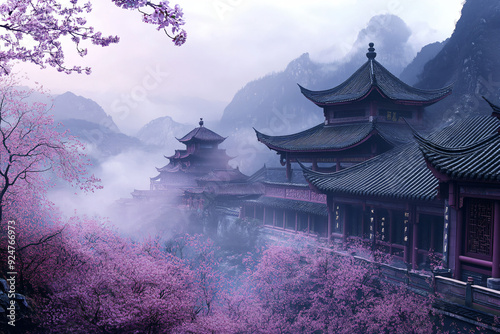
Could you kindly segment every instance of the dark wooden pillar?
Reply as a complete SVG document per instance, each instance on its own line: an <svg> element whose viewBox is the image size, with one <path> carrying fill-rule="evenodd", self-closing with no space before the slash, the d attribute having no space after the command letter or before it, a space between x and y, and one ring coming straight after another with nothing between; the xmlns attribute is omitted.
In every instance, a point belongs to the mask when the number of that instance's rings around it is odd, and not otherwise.
<svg viewBox="0 0 500 334"><path fill-rule="evenodd" d="M347 243L347 220L346 218L347 214L347 210L345 210L345 206L340 207L341 206L338 206L337 209L340 215L341 213L342 228L342 232L343 242L345 246ZM339 211L342 210L342 212Z"/></svg>
<svg viewBox="0 0 500 334"><path fill-rule="evenodd" d="M331 195L327 195L327 210L328 214L327 231L327 236L328 244L332 243L331 242L332 232L332 227L334 223L335 217L334 211L333 209L334 207L333 198Z"/></svg>
<svg viewBox="0 0 500 334"><path fill-rule="evenodd" d="M288 152L287 154L286 165L286 177L288 181L291 181L292 175L291 168L291 164L288 156Z"/></svg>
<svg viewBox="0 0 500 334"><path fill-rule="evenodd" d="M457 221L457 225L455 245L455 267L454 278L460 280L461 278L461 265L459 257L462 253L463 238L465 225L464 218L463 209L457 209L456 212Z"/></svg>
<svg viewBox="0 0 500 334"><path fill-rule="evenodd" d="M316 160L313 160L312 165L312 169L313 171L317 171L318 169L318 165Z"/></svg>
<svg viewBox="0 0 500 334"><path fill-rule="evenodd" d="M276 225L276 210L277 209L273 208L273 227L277 226Z"/></svg>
<svg viewBox="0 0 500 334"><path fill-rule="evenodd" d="M341 169L340 161L337 159L336 162L336 171L340 171Z"/></svg>
<svg viewBox="0 0 500 334"><path fill-rule="evenodd" d="M370 218L369 225L370 223L369 230L370 234L369 236L372 249L375 249L376 243L376 223L375 225L376 220L376 216L374 207L369 207L370 213Z"/></svg>
<svg viewBox="0 0 500 334"><path fill-rule="evenodd" d="M412 269L417 271L418 267L418 240L419 216L414 214L413 213L415 212L412 212L411 216L416 216L412 220L413 224L412 237Z"/></svg>
<svg viewBox="0 0 500 334"><path fill-rule="evenodd" d="M450 216L451 214L450 209L448 203L448 199L445 199L444 204L444 215L443 236L443 261L445 268L450 268L449 258L450 248Z"/></svg>
<svg viewBox="0 0 500 334"><path fill-rule="evenodd" d="M298 213L296 210L295 215L295 230L297 233L298 229Z"/></svg>
<svg viewBox="0 0 500 334"><path fill-rule="evenodd" d="M434 251L435 239L435 233L436 225L435 227L436 222L433 220L432 219L431 229L430 242L430 246Z"/></svg>
<svg viewBox="0 0 500 334"><path fill-rule="evenodd" d="M262 222L263 220L263 225L265 225L266 221L266 208L267 207L263 206L263 218Z"/></svg>
<svg viewBox="0 0 500 334"><path fill-rule="evenodd" d="M393 231L393 212L392 210L388 210L388 224L387 228L388 234L388 240L387 240L390 244L389 250L389 254L392 255L393 253L393 247L392 249L393 241L393 237L392 239Z"/></svg>
<svg viewBox="0 0 500 334"><path fill-rule="evenodd" d="M403 229L404 235L403 233L404 239L404 262L408 264L410 261L410 225L410 211L407 209L404 214L404 231Z"/></svg>
<svg viewBox="0 0 500 334"><path fill-rule="evenodd" d="M286 227L286 209L284 209L283 212L283 229L287 228Z"/></svg>
<svg viewBox="0 0 500 334"><path fill-rule="evenodd" d="M492 278L500 278L500 202L495 200L494 205L494 218L493 235L493 249L492 270Z"/></svg>

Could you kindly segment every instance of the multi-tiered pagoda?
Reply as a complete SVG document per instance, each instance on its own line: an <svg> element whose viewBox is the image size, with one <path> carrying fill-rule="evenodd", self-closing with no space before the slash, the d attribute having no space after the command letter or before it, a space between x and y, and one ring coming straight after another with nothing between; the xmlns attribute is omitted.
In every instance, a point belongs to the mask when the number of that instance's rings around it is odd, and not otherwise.
<svg viewBox="0 0 500 334"><path fill-rule="evenodd" d="M438 183L426 166L414 138L414 129L422 130L424 126L424 108L441 100L451 93L451 86L431 91L417 89L402 82L375 60L377 53L370 42L366 61L355 73L339 86L324 91L313 91L300 87L302 94L322 109L325 117L324 123L299 133L281 136L269 136L256 131L258 140L280 155L282 165L286 165L286 181L265 180L265 196L255 201L248 202L245 207L245 215L262 218L265 224L273 227L315 234L328 240L345 242L351 239L362 240L381 250L391 254L416 268L428 261L428 252L443 252L443 201L436 197ZM305 172L306 181L295 173L291 166L295 162L310 164L312 170ZM305 211L303 207L323 206L323 215L319 210Z"/></svg>
<svg viewBox="0 0 500 334"><path fill-rule="evenodd" d="M388 253L414 270L433 268L432 260L440 259L440 270L472 285L481 285L500 290L500 107L490 102L493 115L469 117L439 131L425 135L418 131L410 131L409 124L416 128L422 123L424 107L440 100L451 92L450 86L434 91L423 91L406 85L392 75L376 61L373 47L371 43L367 62L344 83L330 90L315 92L301 88L303 95L324 109L325 123L300 133L286 136L266 136L257 132L258 139L280 154L283 163L287 165L287 176L294 178L289 165L295 161L312 163L311 169L301 165L306 179L316 196L291 183L266 183L265 197L248 204L264 207L263 211L273 210L265 203L300 201L311 202L320 195L326 196L327 220L325 229L328 241L342 241L359 240L377 250ZM482 308L498 311L498 299L480 296L483 290L477 289L477 296L470 296L466 304L473 305L472 299ZM282 230L292 225L285 219L293 216L293 205L283 215ZM464 283L449 282L436 288L449 291L450 284L455 284L454 289ZM319 162L333 163L330 171L320 168Z"/></svg>
<svg viewBox="0 0 500 334"><path fill-rule="evenodd" d="M232 159L226 154L226 150L217 148L226 138L223 137L204 126L203 119L200 119L199 126L191 131L183 137L177 140L187 147L183 150L176 150L174 155L166 157L170 161L167 165L157 169L160 174L151 179L150 190L169 190L169 188L188 187L192 187L197 186L196 179L206 175L215 170L231 170L228 161Z"/></svg>
<svg viewBox="0 0 500 334"><path fill-rule="evenodd" d="M220 144L226 139L204 126L203 119L200 119L199 126L178 140L187 147L183 150L176 150L172 156L168 156L169 162L165 167L157 168L159 175L150 179L150 190L134 190L133 197L137 199L147 199L156 198L171 204L183 204L195 209L201 209L209 203L213 206L217 206L222 202L232 207L238 207L241 200L258 197L263 193L262 185L252 181L249 177L241 173L239 169L230 167L228 163L232 158L226 154L226 150L218 148Z"/></svg>
<svg viewBox="0 0 500 334"><path fill-rule="evenodd" d="M421 90L405 84L375 60L376 54L373 43L370 43L367 55L368 60L350 77L337 87L321 91L313 91L299 86L303 95L322 109L325 117L324 123L299 133L281 136L270 136L256 131L258 140L280 155L282 165L286 165L288 179L291 175L291 163L299 161L312 164L313 170L324 171L335 171L373 157L403 143L412 142L412 132L407 123L417 128L421 126L425 107L437 102L451 93L451 86L431 91Z"/></svg>

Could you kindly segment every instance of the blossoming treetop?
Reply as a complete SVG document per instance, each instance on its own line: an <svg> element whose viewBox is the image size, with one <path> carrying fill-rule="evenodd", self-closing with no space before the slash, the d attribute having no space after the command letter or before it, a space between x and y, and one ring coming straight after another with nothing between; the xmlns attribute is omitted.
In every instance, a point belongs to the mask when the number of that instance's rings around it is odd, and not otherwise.
<svg viewBox="0 0 500 334"><path fill-rule="evenodd" d="M66 38L74 44L80 56L84 57L87 53L87 48L83 46L85 40L90 40L94 45L107 46L120 40L118 36L105 36L100 32L88 25L85 16L93 10L90 2L82 3L82 0L70 0L68 4L62 2L58 0L4 0L0 7L0 74L8 74L10 70L9 63L14 60L19 60L33 63L44 69L47 65L54 67L59 71L69 74L73 72L91 74L90 67L83 68L79 66L67 67L64 62L64 54L61 42ZM167 35L178 47L186 41L187 34L181 27L184 23L182 8L177 5L171 7L168 1L164 0L153 2L145 0L111 0L116 6L126 9L138 11L142 16L143 22L155 25L158 30L164 30Z"/></svg>

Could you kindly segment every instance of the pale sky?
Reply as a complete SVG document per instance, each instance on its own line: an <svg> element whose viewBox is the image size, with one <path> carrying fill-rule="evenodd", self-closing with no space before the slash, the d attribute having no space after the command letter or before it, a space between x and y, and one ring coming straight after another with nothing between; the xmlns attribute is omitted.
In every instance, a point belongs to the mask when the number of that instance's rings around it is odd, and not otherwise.
<svg viewBox="0 0 500 334"><path fill-rule="evenodd" d="M184 46L176 47L167 37L152 26L142 23L139 13L126 11L115 6L108 0L94 1L94 10L88 17L90 23L107 35L120 35L121 43L104 48L88 45L88 56L81 59L71 47L66 49L67 65L92 66L92 75L62 74L51 68L43 70L27 64L16 65L15 71L26 71L32 80L40 83L55 95L68 91L95 100L111 116L123 132L133 135L142 126L156 117L170 116L179 122L196 124L201 113L208 120L219 120L224 107L210 114L203 114L203 110L180 110L175 101L194 97L228 104L236 92L248 82L284 69L289 62L307 51L314 61L326 62L341 59L350 49L359 31L366 26L371 17L380 14L395 14L402 18L413 32L410 41L416 52L425 44L444 40L452 34L456 22L460 16L463 0L308 0L178 0L184 11L188 40Z"/></svg>

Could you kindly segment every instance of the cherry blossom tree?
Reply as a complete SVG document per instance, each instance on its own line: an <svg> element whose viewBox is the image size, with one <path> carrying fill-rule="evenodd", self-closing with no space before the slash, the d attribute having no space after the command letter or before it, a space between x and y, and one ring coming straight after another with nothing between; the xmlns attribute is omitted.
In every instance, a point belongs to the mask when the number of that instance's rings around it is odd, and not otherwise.
<svg viewBox="0 0 500 334"><path fill-rule="evenodd" d="M12 78L4 78L0 84L0 223L3 219L5 207L10 206L12 210L17 206L21 208L28 207L27 202L32 203L34 196L40 201L44 196L50 183L49 171L58 178L70 182L84 190L91 191L99 187L97 177L87 175L86 168L89 164L82 152L84 148L79 142L63 133L57 131L52 117L47 113L48 109L46 105L38 102L30 103L25 101L33 91L15 88L12 82Z"/></svg>
<svg viewBox="0 0 500 334"><path fill-rule="evenodd" d="M50 293L40 302L43 306L38 313L42 327L47 328L53 333L86 333L90 332L103 333L169 333L194 317L195 293L192 273L182 260L153 248L150 244L146 250L143 244L134 244L121 238L113 231L95 219L74 217L65 230L65 254L71 254L60 256L57 266L65 268L64 272L49 283ZM49 273L60 268L49 268Z"/></svg>
<svg viewBox="0 0 500 334"><path fill-rule="evenodd" d="M17 60L34 63L44 69L48 65L68 74L74 72L91 74L90 67L83 68L79 66L67 67L64 60L63 40L75 45L78 54L83 57L87 54L86 44L90 43L104 47L119 41L118 36L103 36L102 32L96 30L87 24L86 15L92 11L92 3L81 0L70 0L69 3L57 0L5 0L0 6L0 41L2 45L0 52L0 67L2 74L8 74L10 70L10 61ZM181 27L184 23L182 10L177 4L172 8L167 0L161 0L157 2L141 0L110 0L117 6L124 9L138 11L142 18L143 22L155 25L158 30L163 30L178 47L186 41L186 33Z"/></svg>
<svg viewBox="0 0 500 334"><path fill-rule="evenodd" d="M240 332L267 333L438 333L431 310L432 296L420 296L403 287L396 287L382 281L380 272L376 265L368 262L361 262L350 256L338 255L326 250L311 248L298 249L290 247L272 246L263 253L263 257L249 271L247 280L234 296L227 299L226 312L240 327Z"/></svg>

